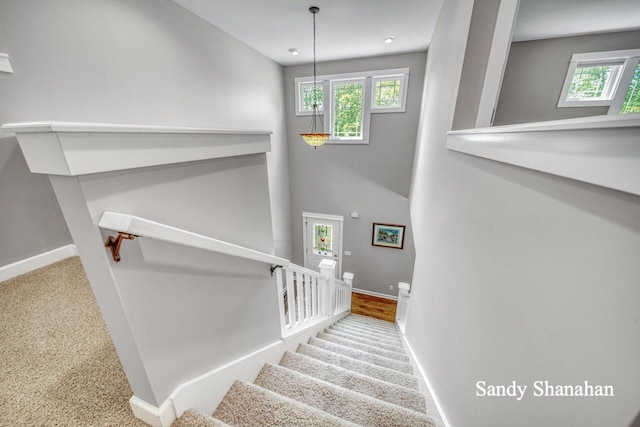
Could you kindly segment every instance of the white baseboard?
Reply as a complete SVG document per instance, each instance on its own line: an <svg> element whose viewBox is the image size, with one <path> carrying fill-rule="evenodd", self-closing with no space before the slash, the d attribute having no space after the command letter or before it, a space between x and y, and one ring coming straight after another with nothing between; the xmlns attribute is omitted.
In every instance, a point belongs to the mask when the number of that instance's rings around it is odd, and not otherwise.
<svg viewBox="0 0 640 427"><path fill-rule="evenodd" d="M75 245L71 244L52 250L48 251L20 261L0 267L0 282L8 280L18 276L46 266L72 256L79 255Z"/></svg>
<svg viewBox="0 0 640 427"><path fill-rule="evenodd" d="M366 290L356 288L352 288L352 292L367 295L378 297L395 301L399 300L397 296L396 296L384 294Z"/></svg>
<svg viewBox="0 0 640 427"><path fill-rule="evenodd" d="M233 383L237 380L243 380L249 382L253 382L265 363L270 362L275 364L279 362L285 351L295 351L299 343L306 343L308 339L349 313L349 312L329 318L304 331L271 344L250 354L244 356L177 387L168 399L172 400L174 413L177 418L190 408L204 414L211 414L222 400Z"/></svg>
<svg viewBox="0 0 640 427"><path fill-rule="evenodd" d="M144 422L154 427L170 427L177 417L176 416L173 405L170 399L168 399L158 408L134 396L133 395L129 401L134 416Z"/></svg>
<svg viewBox="0 0 640 427"><path fill-rule="evenodd" d="M418 369L420 376L422 380L426 386L439 414L439 417L442 421L444 425L443 427L452 427L448 420L442 408L431 384L426 374L416 356L410 344L407 339L406 335L402 334L402 337L405 344L410 353L410 357L413 363Z"/></svg>

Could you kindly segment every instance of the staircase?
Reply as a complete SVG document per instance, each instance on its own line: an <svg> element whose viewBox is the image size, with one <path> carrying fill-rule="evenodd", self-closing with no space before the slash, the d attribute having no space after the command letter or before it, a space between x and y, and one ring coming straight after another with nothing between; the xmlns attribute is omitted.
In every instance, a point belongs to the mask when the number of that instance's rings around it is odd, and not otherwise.
<svg viewBox="0 0 640 427"><path fill-rule="evenodd" d="M427 415L425 397L418 389L418 381L404 349L401 339L393 323L353 314L319 333L306 344L300 344L295 353L286 352L278 365L266 363L252 384L242 381L235 382L211 417L187 410L171 427L242 426L341 426L356 425L388 427L393 426L436 426L435 422Z"/></svg>

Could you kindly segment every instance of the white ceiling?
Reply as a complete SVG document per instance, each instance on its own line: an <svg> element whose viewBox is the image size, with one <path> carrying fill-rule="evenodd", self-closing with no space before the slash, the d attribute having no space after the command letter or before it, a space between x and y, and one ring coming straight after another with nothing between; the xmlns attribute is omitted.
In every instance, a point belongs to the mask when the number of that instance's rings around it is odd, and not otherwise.
<svg viewBox="0 0 640 427"><path fill-rule="evenodd" d="M429 46L434 28L443 0L195 0L173 0L177 3L282 65L308 63L312 61L312 15L308 10L310 6L317 6L321 9L316 18L317 34L317 58L319 62L330 60L371 56L426 50ZM527 40L640 28L640 0L522 0L513 40ZM388 35L395 36L395 42L386 45L383 40ZM297 56L293 56L287 51L291 48L298 48L302 52Z"/></svg>

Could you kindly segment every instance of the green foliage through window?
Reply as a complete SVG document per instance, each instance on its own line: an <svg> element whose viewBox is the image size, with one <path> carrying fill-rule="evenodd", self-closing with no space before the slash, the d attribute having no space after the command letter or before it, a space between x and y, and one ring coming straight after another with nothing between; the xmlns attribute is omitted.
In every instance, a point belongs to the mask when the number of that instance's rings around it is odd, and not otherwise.
<svg viewBox="0 0 640 427"><path fill-rule="evenodd" d="M567 98L580 100L583 99L609 99L609 95L606 91L608 87L610 77L615 66L611 65L599 65L595 66L580 66L576 68L571 84Z"/></svg>
<svg viewBox="0 0 640 427"><path fill-rule="evenodd" d="M303 94L303 110L311 111L313 107L314 101L315 99L317 103L318 110L322 110L323 106L323 90L322 83L318 83L315 87L315 98L314 95L314 86L311 82L311 84L306 84L302 86Z"/></svg>
<svg viewBox="0 0 640 427"><path fill-rule="evenodd" d="M335 84L334 89L334 123L333 136L337 138L352 139L362 139L362 133L363 110L364 88L364 82L360 81L354 82L343 82Z"/></svg>
<svg viewBox="0 0 640 427"><path fill-rule="evenodd" d="M400 79L391 79L387 80L379 80L375 81L375 106L380 107L392 107L401 105L400 94L400 86L401 84Z"/></svg>
<svg viewBox="0 0 640 427"><path fill-rule="evenodd" d="M620 111L620 114L640 113L640 65L638 65L636 69L630 85L626 95L625 100Z"/></svg>

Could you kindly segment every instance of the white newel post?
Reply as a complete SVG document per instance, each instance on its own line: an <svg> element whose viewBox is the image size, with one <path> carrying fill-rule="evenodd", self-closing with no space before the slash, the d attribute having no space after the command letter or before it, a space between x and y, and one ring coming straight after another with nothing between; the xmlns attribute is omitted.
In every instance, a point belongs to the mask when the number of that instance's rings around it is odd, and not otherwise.
<svg viewBox="0 0 640 427"><path fill-rule="evenodd" d="M335 270L337 263L337 261L325 259L320 262L319 267L321 274L327 277L323 291L324 297L322 298L323 302L323 313L328 316L333 316L335 309L335 290L336 286L335 281Z"/></svg>
<svg viewBox="0 0 640 427"><path fill-rule="evenodd" d="M406 323L408 312L408 307L410 295L410 284L403 282L399 282L398 287L399 291L397 308L396 321L403 334L405 331Z"/></svg>
<svg viewBox="0 0 640 427"><path fill-rule="evenodd" d="M344 305L343 309L350 309L351 307L352 288L353 282L354 274L349 272L345 272L343 275L343 280L348 286L349 287L345 290L346 294L344 297Z"/></svg>

